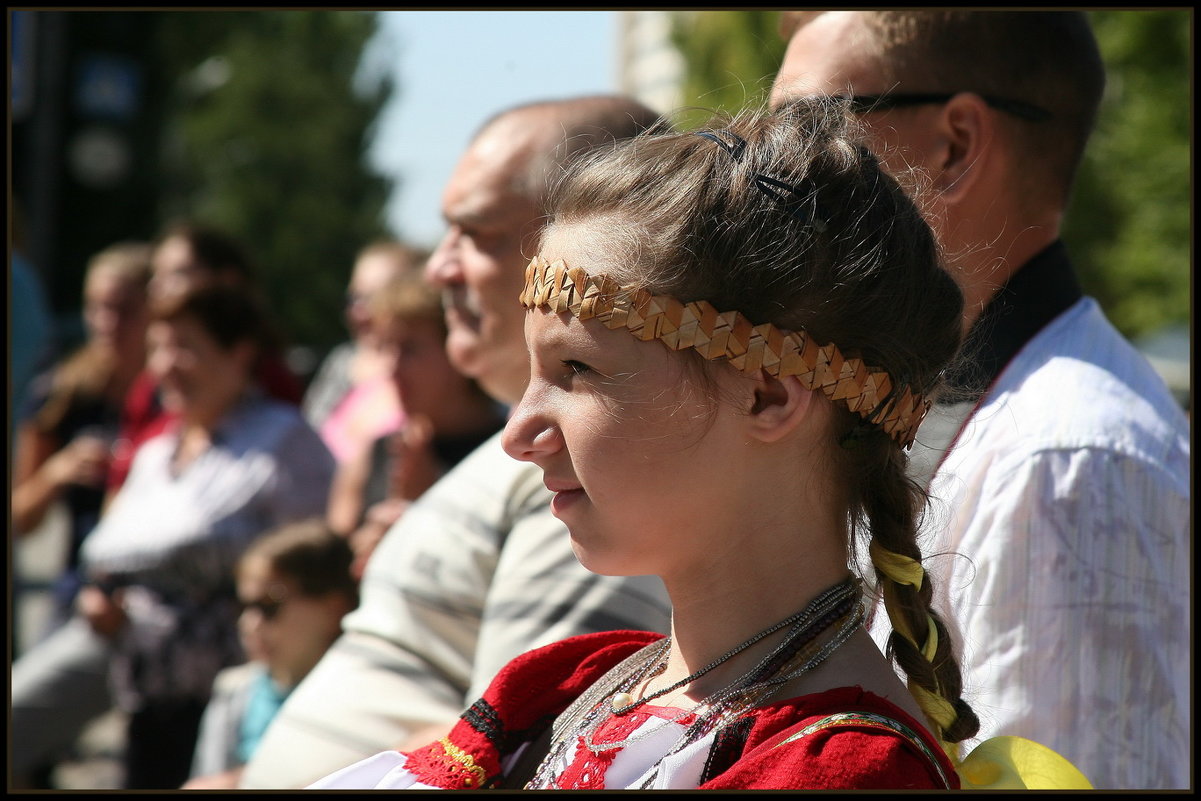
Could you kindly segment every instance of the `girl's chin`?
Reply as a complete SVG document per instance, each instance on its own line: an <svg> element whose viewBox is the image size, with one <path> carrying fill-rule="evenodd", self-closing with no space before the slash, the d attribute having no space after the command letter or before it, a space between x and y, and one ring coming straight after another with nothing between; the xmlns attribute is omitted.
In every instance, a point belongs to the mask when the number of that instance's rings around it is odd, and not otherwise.
<svg viewBox="0 0 1201 801"><path fill-rule="evenodd" d="M625 576L642 575L646 572L630 569L628 563L619 558L615 558L612 554L606 555L594 549L590 550L586 545L581 544L574 531L569 528L571 536L571 546L576 558L585 569L594 574L606 576Z"/></svg>

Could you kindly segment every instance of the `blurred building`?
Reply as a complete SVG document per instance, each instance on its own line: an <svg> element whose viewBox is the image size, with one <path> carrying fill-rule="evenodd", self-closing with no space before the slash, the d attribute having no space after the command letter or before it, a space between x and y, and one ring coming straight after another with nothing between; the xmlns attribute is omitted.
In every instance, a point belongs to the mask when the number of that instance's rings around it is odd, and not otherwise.
<svg viewBox="0 0 1201 801"><path fill-rule="evenodd" d="M671 15L691 12L645 11L616 11L618 18L618 51L617 62L619 91L635 98L661 114L670 112L680 106L685 69L683 58L671 42Z"/></svg>

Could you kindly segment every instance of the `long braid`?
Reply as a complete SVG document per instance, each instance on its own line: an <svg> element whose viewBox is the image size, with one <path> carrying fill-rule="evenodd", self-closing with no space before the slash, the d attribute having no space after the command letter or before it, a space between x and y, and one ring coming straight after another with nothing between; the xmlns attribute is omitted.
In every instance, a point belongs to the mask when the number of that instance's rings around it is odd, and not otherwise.
<svg viewBox="0 0 1201 801"><path fill-rule="evenodd" d="M908 677L910 689L932 725L946 743L956 743L975 735L980 723L970 706L962 698L962 677L946 626L931 605L933 590L930 578L921 567L922 554L917 544L917 516L924 493L905 475L905 459L901 450L885 437L873 437L859 448L866 474L861 506L871 533L870 556L893 630L886 649Z"/></svg>

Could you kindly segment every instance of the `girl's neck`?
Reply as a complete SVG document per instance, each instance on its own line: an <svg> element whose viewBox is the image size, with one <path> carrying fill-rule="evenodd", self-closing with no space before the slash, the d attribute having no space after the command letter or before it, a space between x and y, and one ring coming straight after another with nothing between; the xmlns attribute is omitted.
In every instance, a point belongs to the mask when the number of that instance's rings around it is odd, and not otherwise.
<svg viewBox="0 0 1201 801"><path fill-rule="evenodd" d="M703 592L686 592L667 584L673 607L672 644L667 668L654 684L659 688L672 684L726 655L743 643L802 610L815 598L834 585L845 580L849 574L844 554L819 555L815 549L797 548L794 553L776 553L775 563L742 568L748 573L727 565L726 573L715 572L716 580L710 582ZM755 665L786 637L787 627L763 638L693 683L686 692L688 698L697 701L720 688ZM774 588L769 594L762 591L764 587Z"/></svg>
<svg viewBox="0 0 1201 801"><path fill-rule="evenodd" d="M708 518L691 520L695 548L683 549L661 564L661 575L673 605L672 646L666 672L656 683L661 688L689 676L761 632L801 611L814 599L849 576L845 513L837 501L838 491L824 462L814 456L822 452L817 433L771 443L751 443L743 450L732 454L725 471L730 478L727 497L708 509ZM687 696L703 698L753 667L787 635L780 630L747 649L690 686Z"/></svg>

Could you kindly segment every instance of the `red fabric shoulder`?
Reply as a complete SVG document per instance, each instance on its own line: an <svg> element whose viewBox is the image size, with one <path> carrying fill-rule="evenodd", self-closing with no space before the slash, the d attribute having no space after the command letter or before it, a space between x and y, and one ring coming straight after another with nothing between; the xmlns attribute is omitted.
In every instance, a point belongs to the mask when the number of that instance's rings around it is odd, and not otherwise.
<svg viewBox="0 0 1201 801"><path fill-rule="evenodd" d="M564 710L608 670L639 649L663 636L651 632L613 631L575 636L526 653L514 659L501 669L481 698L464 713L446 739L409 753L406 767L424 783L448 789L461 789L491 786L500 780L502 758L513 752L522 744L536 738Z"/></svg>
<svg viewBox="0 0 1201 801"><path fill-rule="evenodd" d="M157 415L156 398L157 382L152 372L144 368L135 378L127 391L122 414L122 424L133 429L137 429L144 425L148 420Z"/></svg>
<svg viewBox="0 0 1201 801"><path fill-rule="evenodd" d="M704 789L945 789L943 774L954 790L960 786L953 765L924 725L884 698L853 686L773 703L750 712L754 719L741 756L726 770L700 786ZM845 722L798 737L793 736L829 715L850 712L867 714L861 723ZM871 723L871 714L888 717L913 731L927 747L921 748L900 733ZM943 768L941 776L931 759Z"/></svg>
<svg viewBox="0 0 1201 801"><path fill-rule="evenodd" d="M609 631L575 636L526 653L514 659L498 673L483 697L511 724L519 728L525 728L548 714L557 715L616 664L648 644L662 638L661 634L631 631Z"/></svg>

